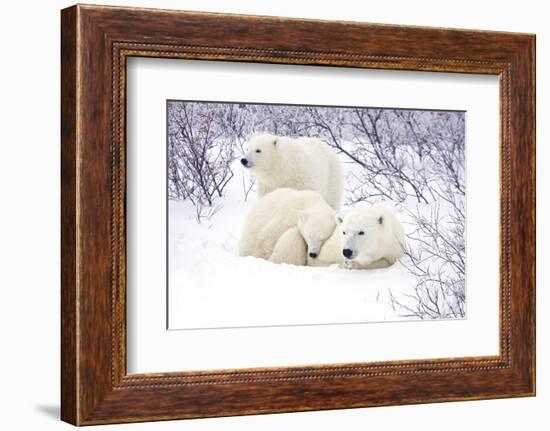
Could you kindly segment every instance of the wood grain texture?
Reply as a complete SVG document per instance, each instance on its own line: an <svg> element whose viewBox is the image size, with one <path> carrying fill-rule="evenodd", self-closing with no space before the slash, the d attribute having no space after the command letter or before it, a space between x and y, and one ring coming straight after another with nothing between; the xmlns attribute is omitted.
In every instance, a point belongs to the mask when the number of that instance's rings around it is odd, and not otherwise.
<svg viewBox="0 0 550 431"><path fill-rule="evenodd" d="M78 425L213 416L313 410L535 395L535 182L534 101L535 39L533 35L261 17L78 5L62 11L62 420ZM126 284L125 249L126 59L131 56L316 65L494 74L500 76L501 134L501 175L500 354L496 357L445 358L429 360L276 368L127 375L125 342Z"/></svg>
<svg viewBox="0 0 550 431"><path fill-rule="evenodd" d="M77 340L76 258L77 254L76 247L76 139L76 65L77 61L76 38L77 31L76 20L76 9L72 8L62 14L61 29L61 206L61 253L62 257L61 276L61 312L62 316L61 335L61 417L71 423L77 423L77 378L78 370L76 346Z"/></svg>

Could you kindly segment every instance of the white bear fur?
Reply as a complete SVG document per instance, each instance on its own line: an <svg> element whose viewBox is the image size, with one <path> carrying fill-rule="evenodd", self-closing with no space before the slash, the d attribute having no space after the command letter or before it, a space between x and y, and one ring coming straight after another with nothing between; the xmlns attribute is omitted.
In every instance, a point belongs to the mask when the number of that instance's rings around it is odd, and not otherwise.
<svg viewBox="0 0 550 431"><path fill-rule="evenodd" d="M307 245L302 235L297 227L293 227L284 232L275 245L274 249L269 259L272 262L278 264L283 263L287 264L304 266L307 265Z"/></svg>
<svg viewBox="0 0 550 431"><path fill-rule="evenodd" d="M297 190L286 188L280 188L264 196L257 201L245 218L239 243L239 255L244 256L252 256L271 260L278 263L284 263L305 264L308 253L318 254L323 243L333 232L335 228L335 211L327 204L319 193L308 190ZM291 249L285 247L286 239L279 244L280 237L287 236L292 237L297 233L301 241L295 241Z"/></svg>
<svg viewBox="0 0 550 431"><path fill-rule="evenodd" d="M392 265L404 254L405 238L403 227L393 210L381 204L359 203L354 207L335 215L338 225L333 234L324 244L317 259L308 259L308 266L326 266L334 264L340 264L348 268L367 269L384 268ZM348 249L353 252L349 259L344 257L343 249ZM298 241L294 237L292 240L294 244Z"/></svg>
<svg viewBox="0 0 550 431"><path fill-rule="evenodd" d="M326 144L317 138L303 137L295 139L287 137L280 137L268 134L259 134L250 138L246 145L246 152L244 159L248 164L244 166L250 169L256 180L256 187L259 198L276 189L286 187L301 190L314 190L321 194L328 204L335 209L339 209L343 188L343 181L340 161L335 151Z"/></svg>

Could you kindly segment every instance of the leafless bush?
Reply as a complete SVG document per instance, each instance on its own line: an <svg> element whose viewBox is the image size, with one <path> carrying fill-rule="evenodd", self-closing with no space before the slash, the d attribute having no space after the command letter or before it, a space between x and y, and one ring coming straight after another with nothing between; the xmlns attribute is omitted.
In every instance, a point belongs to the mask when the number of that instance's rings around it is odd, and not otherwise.
<svg viewBox="0 0 550 431"><path fill-rule="evenodd" d="M398 300L390 291L390 299L393 306L401 309L405 316L413 316L421 318L450 318L465 317L465 254L464 233L465 225L463 200L451 208L446 217L440 216L439 205L434 206L428 215L419 214L419 211L409 213L410 219L414 229L407 235L408 245L406 249L407 258L402 262L408 271L416 277L416 284L413 295L407 295L406 300Z"/></svg>
<svg viewBox="0 0 550 431"><path fill-rule="evenodd" d="M430 185L431 205L429 214L423 215L422 206L417 206L415 211L408 210L409 219L413 227L412 231L408 234L408 251L404 264L416 278L417 282L414 295L416 316L424 318L448 318L465 317L465 275L466 267L465 244L465 164L464 116L445 113L430 113L431 121L420 123L410 114L406 120L411 133L427 148L422 152L427 160L427 177Z"/></svg>
<svg viewBox="0 0 550 431"><path fill-rule="evenodd" d="M213 112L201 109L200 105L172 103L169 108L168 152L169 197L176 199L189 199L195 207L197 221L210 217L214 212L216 198L222 197L225 188L234 174L231 168L231 162L234 156L234 147L231 141L215 126L217 119Z"/></svg>

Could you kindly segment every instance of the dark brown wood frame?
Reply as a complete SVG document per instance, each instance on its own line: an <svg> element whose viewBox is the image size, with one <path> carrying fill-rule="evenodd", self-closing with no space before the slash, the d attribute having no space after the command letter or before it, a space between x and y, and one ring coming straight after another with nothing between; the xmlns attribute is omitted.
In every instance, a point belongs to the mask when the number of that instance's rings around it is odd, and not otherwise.
<svg viewBox="0 0 550 431"><path fill-rule="evenodd" d="M61 419L76 425L344 408L535 395L535 35L263 17L78 5L62 11L61 39L62 59L61 125L62 129L62 234ZM471 357L428 360L274 368L130 375L126 374L125 323L125 131L126 59L131 56L352 67L491 74L500 76L501 164L500 355L493 357Z"/></svg>

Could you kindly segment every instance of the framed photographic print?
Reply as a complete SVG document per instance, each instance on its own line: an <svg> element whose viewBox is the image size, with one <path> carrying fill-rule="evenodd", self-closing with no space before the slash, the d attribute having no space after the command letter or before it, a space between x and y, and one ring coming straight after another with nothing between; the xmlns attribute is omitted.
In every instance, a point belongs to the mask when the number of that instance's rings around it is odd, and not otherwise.
<svg viewBox="0 0 550 431"><path fill-rule="evenodd" d="M534 35L157 10L77 5L62 11L62 420L81 425L527 396L535 395L535 39Z"/></svg>

